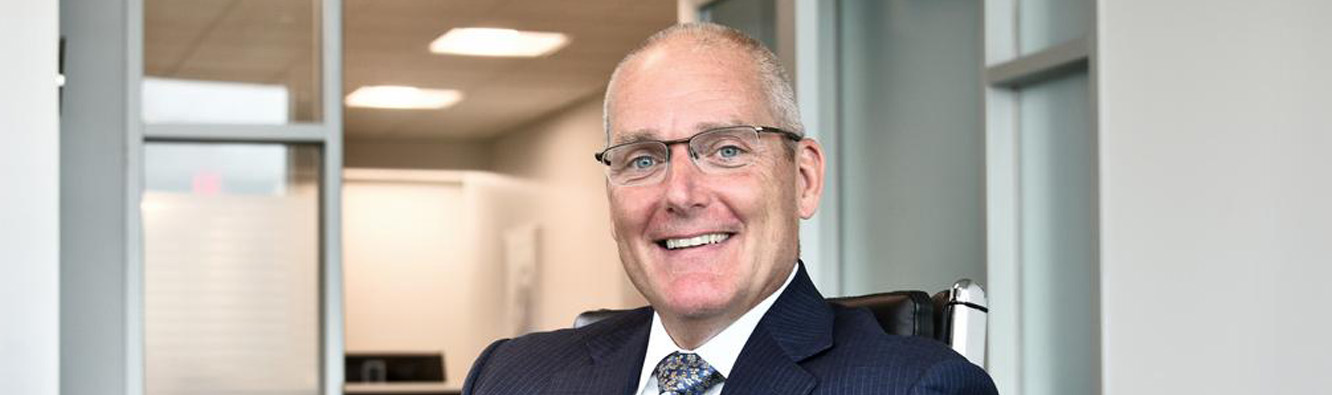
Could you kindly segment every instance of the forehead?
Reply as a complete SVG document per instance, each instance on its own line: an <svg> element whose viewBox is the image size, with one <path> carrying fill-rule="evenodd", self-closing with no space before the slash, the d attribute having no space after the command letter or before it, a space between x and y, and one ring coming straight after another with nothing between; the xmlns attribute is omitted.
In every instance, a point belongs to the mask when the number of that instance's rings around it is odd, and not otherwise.
<svg viewBox="0 0 1332 395"><path fill-rule="evenodd" d="M611 102L607 109L610 120L610 141L615 143L644 139L672 139L684 137L710 128L739 125L768 124L771 120L757 76L757 68L739 51L671 45L648 50L626 63L611 87Z"/></svg>
<svg viewBox="0 0 1332 395"><path fill-rule="evenodd" d="M611 144L619 144L632 142L666 140L668 139L663 131L655 128L640 128L642 129L625 130L616 132L612 139ZM695 134L709 130L733 126L750 125L752 122L743 121L738 118L732 118L732 120L727 122L700 122L686 128L691 134Z"/></svg>

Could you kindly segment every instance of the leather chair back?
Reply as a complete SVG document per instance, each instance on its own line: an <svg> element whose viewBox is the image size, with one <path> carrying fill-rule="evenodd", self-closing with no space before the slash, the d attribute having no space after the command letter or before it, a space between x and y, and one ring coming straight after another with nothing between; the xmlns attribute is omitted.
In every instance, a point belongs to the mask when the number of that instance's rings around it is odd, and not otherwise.
<svg viewBox="0 0 1332 395"><path fill-rule="evenodd" d="M602 309L587 311L578 315L574 321L573 328L580 328L602 320L630 310Z"/></svg>
<svg viewBox="0 0 1332 395"><path fill-rule="evenodd" d="M988 310L984 289L966 278L957 282L948 290L937 293L932 299L929 294L919 291L897 291L850 297L830 298L828 302L849 308L867 308L887 334L927 337L944 343L979 366L984 366L987 337L986 333ZM579 328L626 311L620 310L601 309L582 313L575 319L574 327Z"/></svg>
<svg viewBox="0 0 1332 395"><path fill-rule="evenodd" d="M936 338L935 307L929 295L920 291L894 291L889 292L850 297L830 298L829 302L848 308L867 308L887 333L905 336L918 336ZM576 317L573 327L579 328L623 312L628 310L599 309L582 313Z"/></svg>
<svg viewBox="0 0 1332 395"><path fill-rule="evenodd" d="M932 338L936 338L936 325L934 304L927 293L919 291L895 291L850 297L829 298L829 302L849 308L867 308L874 316L886 333L904 336L918 336Z"/></svg>

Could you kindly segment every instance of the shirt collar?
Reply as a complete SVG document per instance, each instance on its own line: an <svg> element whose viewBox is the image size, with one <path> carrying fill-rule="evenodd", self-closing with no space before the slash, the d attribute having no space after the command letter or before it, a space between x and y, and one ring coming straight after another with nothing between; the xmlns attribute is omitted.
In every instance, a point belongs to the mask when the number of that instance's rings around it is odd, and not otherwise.
<svg viewBox="0 0 1332 395"><path fill-rule="evenodd" d="M654 311L651 326L648 345L636 393L640 393L647 384L657 364L664 358L674 352L696 353L724 377L730 377L730 372L745 344L761 319L793 280L799 268L794 266L781 287L752 308L722 331L695 350L685 350L676 345L664 328L658 313Z"/></svg>

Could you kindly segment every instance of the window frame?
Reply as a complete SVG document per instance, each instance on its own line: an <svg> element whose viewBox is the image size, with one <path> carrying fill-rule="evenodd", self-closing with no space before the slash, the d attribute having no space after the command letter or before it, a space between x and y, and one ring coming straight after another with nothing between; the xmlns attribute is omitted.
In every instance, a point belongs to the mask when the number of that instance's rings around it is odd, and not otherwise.
<svg viewBox="0 0 1332 395"><path fill-rule="evenodd" d="M143 229L140 204L144 190L144 168L143 147L146 143L160 141L195 142L237 142L307 144L319 146L321 159L319 220L320 244L319 294L320 393L327 395L343 394L344 363L342 285L341 201L343 154L342 105L342 0L314 0L318 26L316 30L317 56L320 71L317 92L320 96L319 121L280 125L168 124L145 125L141 117L142 101L141 85L144 78L144 0L125 0L127 21L125 82L126 156L126 290L126 394L145 394L144 270Z"/></svg>
<svg viewBox="0 0 1332 395"><path fill-rule="evenodd" d="M1087 73L1088 79L1090 130L1093 142L1091 164L1096 174L1091 182L1092 230L1093 284L1101 283L1100 269L1099 226L1100 222L1099 193L1099 117L1097 100L1099 81L1096 65L1097 30L1095 2L1084 35L1023 55L1019 37L1021 0L991 0L984 2L984 79L985 83L986 219L987 295L993 311L1002 312L991 316L988 337L987 368L1002 393L1023 393L1022 294L1022 202L1020 113L1019 98L1021 88L1048 81L1074 73ZM1096 307L1094 327L1100 328L1101 313L1099 285L1090 291L1092 302ZM1093 335L1096 346L1097 367L1101 353L1100 332ZM1103 373L1097 370L1098 386Z"/></svg>

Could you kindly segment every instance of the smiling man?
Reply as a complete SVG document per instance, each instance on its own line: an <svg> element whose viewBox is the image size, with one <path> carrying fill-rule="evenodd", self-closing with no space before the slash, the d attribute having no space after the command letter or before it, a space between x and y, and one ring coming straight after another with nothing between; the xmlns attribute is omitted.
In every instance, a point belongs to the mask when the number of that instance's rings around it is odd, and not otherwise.
<svg viewBox="0 0 1332 395"><path fill-rule="evenodd" d="M536 334L495 342L477 358L463 392L483 394L577 393L592 394L995 394L990 377L977 367L933 340L886 335L867 311L832 307L815 289L799 260L798 222L815 214L822 191L825 156L819 143L804 137L790 86L773 54L752 38L732 29L710 24L684 24L657 33L622 61L612 76L605 98L607 147L595 156L605 167L613 234L626 273L652 306L623 313L583 328Z"/></svg>

